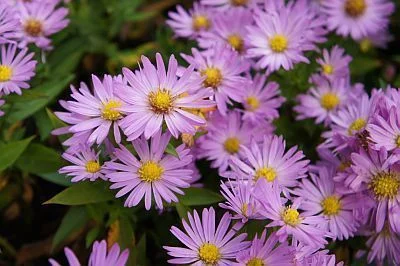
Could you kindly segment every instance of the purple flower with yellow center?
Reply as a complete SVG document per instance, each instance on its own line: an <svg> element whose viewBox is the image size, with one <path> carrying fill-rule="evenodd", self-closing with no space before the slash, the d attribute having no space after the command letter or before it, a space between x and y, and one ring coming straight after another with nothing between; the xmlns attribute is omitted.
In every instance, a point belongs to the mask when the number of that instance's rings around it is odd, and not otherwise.
<svg viewBox="0 0 400 266"><path fill-rule="evenodd" d="M350 56L345 54L345 50L336 45L330 50L330 53L327 49L323 49L322 54L322 58L319 58L315 61L320 65L321 69L321 74L327 78L331 80L344 78L347 79L349 75L349 64L353 58Z"/></svg>
<svg viewBox="0 0 400 266"><path fill-rule="evenodd" d="M293 248L289 247L287 243L279 243L279 240L275 232L270 234L267 239L267 233L265 229L259 239L256 234L255 239L253 239L249 248L243 251L238 253L236 257L237 263L232 265L241 266L245 265L248 266L257 266L272 265L289 266L293 265L294 256L293 255L294 251Z"/></svg>
<svg viewBox="0 0 400 266"><path fill-rule="evenodd" d="M119 245L117 243L113 244L110 249L107 248L107 244L105 240L100 241L102 242L96 241L94 242L91 253L89 259L88 266L112 265L113 266L125 266L127 262L129 255L129 251L130 250L126 249L121 252ZM76 256L72 250L66 247L64 250L69 266L81 266L81 264ZM62 266L58 262L53 259L49 259L49 263L53 266Z"/></svg>
<svg viewBox="0 0 400 266"><path fill-rule="evenodd" d="M16 19L16 10L8 5L8 4L2 2L1 4L0 2L0 43L5 43L10 42L11 39L15 38L15 35L17 27L18 27L19 23L18 19Z"/></svg>
<svg viewBox="0 0 400 266"><path fill-rule="evenodd" d="M389 151L396 151L396 152L400 151L400 111L397 107L392 107L389 111L389 115L387 119L386 119L380 115L375 116L373 122L367 125L367 129L369 133L371 141L373 142L372 147L378 150L382 147Z"/></svg>
<svg viewBox="0 0 400 266"><path fill-rule="evenodd" d="M146 140L144 136L133 141L132 145L137 154L137 157L130 152L126 147L121 145L115 150L114 155L116 160L106 163L106 169L110 171L105 175L112 184L110 189L119 189L116 198L128 194L125 204L126 208L138 205L144 199L146 211L150 209L152 204L152 199L154 199L155 203L159 209L163 209L163 200L169 203L178 201L176 194L184 194L181 188L186 188L190 186L188 182L191 179L192 171L186 167L192 162L192 157L187 149L182 145L176 148L179 157L165 154L165 150L171 137L169 133L162 134L160 129L150 140Z"/></svg>
<svg viewBox="0 0 400 266"><path fill-rule="evenodd" d="M244 92L244 95L241 102L244 107L243 116L243 120L248 120L254 124L263 123L264 120L271 121L274 119L279 117L279 113L277 109L280 107L285 100L285 98L280 96L279 84L275 82L266 82L267 76L259 74L256 74L251 82L248 83L248 86Z"/></svg>
<svg viewBox="0 0 400 266"><path fill-rule="evenodd" d="M214 17L213 25L215 25L211 31L201 33L198 39L199 47L206 49L212 49L216 42L221 44L230 46L240 54L245 54L248 47L247 42L245 38L247 33L246 27L253 24L253 15L251 11L241 8L233 9L220 14Z"/></svg>
<svg viewBox="0 0 400 266"><path fill-rule="evenodd" d="M58 2L38 1L30 3L19 2L17 5L20 24L19 28L16 34L16 39L18 39L19 47L26 47L28 44L33 43L38 47L45 50L49 50L52 49L50 36L62 30L68 25L69 21L66 17L68 14L68 9L63 7L57 8Z"/></svg>
<svg viewBox="0 0 400 266"><path fill-rule="evenodd" d="M193 8L188 11L185 10L182 6L178 5L175 12L170 11L168 14L169 18L166 22L173 30L176 36L181 37L193 39L199 36L200 32L209 31L213 28L212 13L209 9L196 2L193 4Z"/></svg>
<svg viewBox="0 0 400 266"><path fill-rule="evenodd" d="M201 4L208 6L213 7L219 11L225 11L230 9L234 9L245 8L250 9L257 8L259 3L262 3L262 0L201 0Z"/></svg>
<svg viewBox="0 0 400 266"><path fill-rule="evenodd" d="M330 1L324 1L321 3L322 7L322 12L326 14L327 25L328 29L332 31L335 30L337 34L345 37L350 36L354 39L358 40L369 35L377 33L386 29L389 23L389 17L394 11L395 6L391 1L385 0L334 0Z"/></svg>
<svg viewBox="0 0 400 266"><path fill-rule="evenodd" d="M304 160L304 155L302 151L298 151L297 147L293 147L286 151L285 150L286 145L282 136L264 136L263 144L259 144L253 140L249 146L250 148L244 146L242 147L244 155L240 158L233 158L231 159L234 171L244 172L241 176L245 177L256 183L259 179L263 179L270 183L277 183L286 193L288 188L294 187L298 184L298 180L306 176L307 166L309 164L309 160Z"/></svg>
<svg viewBox="0 0 400 266"><path fill-rule="evenodd" d="M285 242L290 237L292 237L292 241L297 240L304 244L317 248L321 248L328 243L324 238L328 235L326 231L319 228L320 225L327 222L322 217L314 215L308 215L305 213L300 212L301 206L301 197L294 200L292 205L285 206L286 200L280 196L281 190L278 186L266 181L265 179L260 179L256 184L255 195L262 206L260 209L260 214L266 219L272 220L266 227L276 227L280 228L276 231L276 235L281 243Z"/></svg>
<svg viewBox="0 0 400 266"><path fill-rule="evenodd" d="M240 75L249 70L250 65L249 62L239 56L238 53L233 50L229 47L219 43L208 53L201 52L194 48L192 50L192 56L182 54L182 56L187 62L195 67L196 71L195 77L202 82L201 90L211 89L213 95L213 99L216 101L218 109L221 114L226 114L228 109L226 104L232 104L231 100L238 102L240 102L242 98L242 90L238 89L244 87L248 79Z"/></svg>
<svg viewBox="0 0 400 266"><path fill-rule="evenodd" d="M74 182L84 181L87 180L94 181L100 178L106 181L105 174L106 172L104 168L99 159L99 153L96 154L94 150L89 147L85 145L80 145L79 150L71 154L66 152L61 156L66 160L73 164L68 166L62 167L59 171L60 174L65 174L72 177L71 181Z"/></svg>
<svg viewBox="0 0 400 266"><path fill-rule="evenodd" d="M179 247L164 246L170 256L175 258L167 260L171 264L186 264L202 266L206 266L210 265L217 266L225 266L233 264L233 260L236 256L237 252L244 250L249 246L249 241L244 241L248 235L244 233L237 235L235 230L229 228L231 221L231 216L227 211L223 216L217 226L214 208L203 209L201 218L195 209L193 215L188 212L188 220L181 220L186 233L174 226L170 230L175 237L186 246L185 248Z"/></svg>
<svg viewBox="0 0 400 266"><path fill-rule="evenodd" d="M28 50L25 49L18 51L16 45L10 45L1 45L0 72L0 93L3 93L7 95L11 93L16 93L20 95L22 94L21 89L27 89L30 87L29 82L35 74L36 61L32 60L34 53L27 54Z"/></svg>
<svg viewBox="0 0 400 266"><path fill-rule="evenodd" d="M143 134L148 139L156 134L161 128L164 122L172 135L177 139L181 133L195 134L197 126L201 126L205 124L205 120L201 117L189 111L192 109L209 108L215 105L213 101L204 100L212 94L209 90L197 90L200 86L201 81L197 79L192 79L193 71L193 66L187 68L178 80L177 74L178 62L172 54L170 58L167 71L161 55L157 52L156 57L156 68L147 57L142 56L143 68L134 73L126 68L123 69L124 77L128 82L128 86L120 86L118 93L126 104L122 109L127 113L126 117L119 123L129 140L134 140Z"/></svg>

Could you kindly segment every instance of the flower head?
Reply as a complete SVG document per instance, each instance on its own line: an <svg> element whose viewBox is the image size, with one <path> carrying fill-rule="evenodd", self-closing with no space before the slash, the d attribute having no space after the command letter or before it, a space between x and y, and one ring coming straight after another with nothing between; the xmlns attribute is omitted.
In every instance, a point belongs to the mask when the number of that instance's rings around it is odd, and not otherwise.
<svg viewBox="0 0 400 266"><path fill-rule="evenodd" d="M317 63L321 66L321 74L327 78L331 80L344 78L347 79L349 75L349 64L353 58L345 53L344 49L336 45L332 48L330 52L326 49L323 49L322 54L322 58L317 59Z"/></svg>
<svg viewBox="0 0 400 266"><path fill-rule="evenodd" d="M7 3L0 3L0 43L5 43L9 42L13 39L15 38L16 30L19 24L18 18L17 20L16 17L16 10L8 5Z"/></svg>
<svg viewBox="0 0 400 266"><path fill-rule="evenodd" d="M248 8L253 9L251 8L256 8L258 3L262 2L262 0L217 0L219 1L211 0L201 0L201 4L212 7L216 8L219 11L223 11L235 9L241 9Z"/></svg>
<svg viewBox="0 0 400 266"><path fill-rule="evenodd" d="M400 111L397 107L392 107L389 112L389 115L387 119L380 115L376 115L374 118L373 123L369 123L367 126L368 131L371 139L374 144L372 145L377 151L382 147L389 151L395 150L396 151L400 151Z"/></svg>

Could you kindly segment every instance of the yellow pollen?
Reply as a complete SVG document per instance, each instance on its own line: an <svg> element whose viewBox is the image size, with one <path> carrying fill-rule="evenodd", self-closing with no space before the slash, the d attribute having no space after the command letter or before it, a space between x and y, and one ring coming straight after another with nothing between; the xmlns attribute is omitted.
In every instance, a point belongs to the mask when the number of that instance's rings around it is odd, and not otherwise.
<svg viewBox="0 0 400 266"><path fill-rule="evenodd" d="M377 199L392 199L396 196L398 195L400 187L400 179L398 174L397 173L389 172L381 172L372 177L372 179L368 186L374 194Z"/></svg>
<svg viewBox="0 0 400 266"><path fill-rule="evenodd" d="M99 163L99 162L92 160L91 160L87 162L85 166L87 172L91 173L95 173L99 171L101 168L100 164Z"/></svg>
<svg viewBox="0 0 400 266"><path fill-rule="evenodd" d="M248 2L248 0L231 0L232 5L237 6L243 6L247 4Z"/></svg>
<svg viewBox="0 0 400 266"><path fill-rule="evenodd" d="M13 72L12 68L8 66L4 65L0 65L0 82L5 82L10 80L12 76Z"/></svg>
<svg viewBox="0 0 400 266"><path fill-rule="evenodd" d="M332 93L326 93L321 97L320 102L321 106L327 110L331 110L335 108L340 102L340 100L338 96L336 94Z"/></svg>
<svg viewBox="0 0 400 266"><path fill-rule="evenodd" d="M206 264L207 265L217 265L218 261L220 260L221 256L219 249L216 245L208 243L204 243L199 249L198 253L200 260Z"/></svg>
<svg viewBox="0 0 400 266"><path fill-rule="evenodd" d="M265 266L265 265L262 259L258 258L253 258L249 260L246 264L246 266Z"/></svg>
<svg viewBox="0 0 400 266"><path fill-rule="evenodd" d="M248 208L248 204L246 203L244 203L241 208L241 211L244 216L247 216Z"/></svg>
<svg viewBox="0 0 400 266"><path fill-rule="evenodd" d="M158 89L157 92L150 92L148 97L149 101L151 107L154 112L160 114L164 114L169 113L173 106L173 98L168 90L164 89Z"/></svg>
<svg viewBox="0 0 400 266"><path fill-rule="evenodd" d="M341 203L338 197L334 196L329 196L322 200L321 205L323 209L323 213L330 216L333 215L337 215L339 212L341 208Z"/></svg>
<svg viewBox="0 0 400 266"><path fill-rule="evenodd" d="M357 18L362 15L363 15L367 7L365 0L347 0L345 3L344 7L345 11L350 17Z"/></svg>
<svg viewBox="0 0 400 266"><path fill-rule="evenodd" d="M400 148L400 135L396 137L395 142L396 146L399 148Z"/></svg>
<svg viewBox="0 0 400 266"><path fill-rule="evenodd" d="M239 52L243 51L244 46L244 42L242 38L239 35L235 34L231 34L233 35L229 35L227 39L228 43L237 51Z"/></svg>
<svg viewBox="0 0 400 266"><path fill-rule="evenodd" d="M106 103L103 106L101 117L106 120L113 121L119 120L122 116L121 114L117 109L122 106L122 103L120 101L116 100L111 100Z"/></svg>
<svg viewBox="0 0 400 266"><path fill-rule="evenodd" d="M210 20L205 16L201 15L197 15L193 17L193 23L192 25L194 30L196 31L205 30L209 29L211 25Z"/></svg>
<svg viewBox="0 0 400 266"><path fill-rule="evenodd" d="M291 207L286 207L284 211L282 212L281 217L283 219L284 223L291 226L295 226L300 223L300 221L299 212L295 209L289 208Z"/></svg>
<svg viewBox="0 0 400 266"><path fill-rule="evenodd" d="M276 34L276 35L271 38L270 37L269 43L270 47L273 51L277 53L281 53L285 51L286 50L288 45L288 41L286 37L284 35Z"/></svg>
<svg viewBox="0 0 400 266"><path fill-rule="evenodd" d="M238 138L234 137L229 137L231 138L227 138L224 143L224 148L228 153L233 154L237 153L239 150L240 146L240 142Z"/></svg>
<svg viewBox="0 0 400 266"><path fill-rule="evenodd" d="M271 182L275 180L277 176L277 174L275 170L273 168L269 167L264 167L262 168L261 168L256 171L254 179L257 181L259 178L263 178L269 182Z"/></svg>
<svg viewBox="0 0 400 266"><path fill-rule="evenodd" d="M365 38L361 40L359 44L360 46L360 50L365 53L366 53L373 48L373 44L370 39L366 38Z"/></svg>
<svg viewBox="0 0 400 266"><path fill-rule="evenodd" d="M352 123L348 129L348 134L351 135L356 131L360 131L361 130L365 127L366 123L366 120L362 118L358 118Z"/></svg>
<svg viewBox="0 0 400 266"><path fill-rule="evenodd" d="M42 33L43 27L42 22L36 19L30 18L32 19L28 19L24 24L24 31L29 35L33 37L37 37L41 35Z"/></svg>
<svg viewBox="0 0 400 266"><path fill-rule="evenodd" d="M246 102L248 106L247 109L251 111L254 111L258 109L260 105L260 101L258 100L259 99L253 96L251 96L247 98Z"/></svg>
<svg viewBox="0 0 400 266"><path fill-rule="evenodd" d="M205 80L203 81L203 85L206 87L211 87L214 89L215 89L221 84L222 80L222 75L219 69L211 67L210 67L202 71L201 72L201 76L205 76Z"/></svg>
<svg viewBox="0 0 400 266"><path fill-rule="evenodd" d="M327 75L331 75L332 74L334 70L333 66L329 64L326 64L322 66L323 72L323 73Z"/></svg>
<svg viewBox="0 0 400 266"><path fill-rule="evenodd" d="M149 182L154 182L160 180L164 170L160 165L152 161L148 161L144 163L141 166L138 171L138 175L142 181Z"/></svg>

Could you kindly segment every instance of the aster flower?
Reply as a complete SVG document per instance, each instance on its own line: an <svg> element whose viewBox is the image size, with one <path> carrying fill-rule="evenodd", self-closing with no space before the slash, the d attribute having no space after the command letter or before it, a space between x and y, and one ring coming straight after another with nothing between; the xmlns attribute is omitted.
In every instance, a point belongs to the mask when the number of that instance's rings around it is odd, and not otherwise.
<svg viewBox="0 0 400 266"><path fill-rule="evenodd" d="M114 150L114 155L117 160L105 163L106 169L110 171L106 176L112 184L110 189L120 189L116 196L119 197L128 194L125 204L126 207L136 206L144 197L145 207L148 211L151 207L153 197L158 209L163 209L162 199L169 203L179 201L175 194L185 194L181 189L189 187L189 181L193 172L185 167L192 161L192 156L189 155L189 150L182 145L176 148L179 157L175 157L164 153L170 139L171 135L168 133L161 134L160 129L148 142L143 136L133 141L132 144L138 155L136 158L124 145Z"/></svg>
<svg viewBox="0 0 400 266"><path fill-rule="evenodd" d="M86 145L81 145L76 153L70 154L66 152L62 155L63 158L73 164L73 165L62 167L59 171L60 174L65 174L72 177L71 181L74 182L84 181L87 180L94 181L100 178L106 181L105 175L104 175L106 171L99 161L99 153L96 154L93 149L92 149Z"/></svg>
<svg viewBox="0 0 400 266"><path fill-rule="evenodd" d="M294 259L293 254L294 250L285 243L279 243L275 232L271 234L266 239L266 230L264 230L259 239L256 234L256 236L253 240L249 248L241 252L239 252L236 258L238 263L233 265L241 266L244 265L273 265L288 266L293 265L293 261Z"/></svg>
<svg viewBox="0 0 400 266"><path fill-rule="evenodd" d="M321 67L321 74L327 78L331 80L344 78L347 79L349 75L349 64L353 58L350 56L345 54L345 50L336 45L330 50L330 53L327 49L323 49L322 54L323 57L316 60Z"/></svg>
<svg viewBox="0 0 400 266"><path fill-rule="evenodd" d="M210 31L213 26L212 17L212 12L207 8L195 2L192 9L187 12L182 6L178 5L175 12L170 11L168 14L169 18L166 22L173 30L176 36L193 39L198 37L199 33L205 31Z"/></svg>
<svg viewBox="0 0 400 266"><path fill-rule="evenodd" d="M231 9L246 8L257 8L257 5L263 1L261 0L201 0L201 4L212 7L216 8L219 11L223 11Z"/></svg>
<svg viewBox="0 0 400 266"><path fill-rule="evenodd" d="M199 45L201 48L208 49L212 49L216 42L221 44L230 46L240 54L244 54L248 46L245 39L247 31L246 27L253 24L253 16L252 12L246 9L242 8L238 8L227 11L222 14L220 14L214 18L213 23L214 26L212 31L204 32L201 33L198 39Z"/></svg>
<svg viewBox="0 0 400 266"><path fill-rule="evenodd" d="M167 71L160 53L156 53L156 68L147 57L142 56L143 69L135 73L126 68L123 69L124 76L128 82L129 86L121 86L118 95L125 101L126 107L121 108L128 114L120 123L121 128L128 137L128 140L134 140L143 134L148 139L160 130L164 121L168 129L175 138L178 138L180 133L188 133L194 135L196 131L196 126L200 126L205 124L205 120L201 117L191 113L188 109L208 108L214 106L214 102L203 99L211 95L209 90L199 90L195 93L189 93L189 91L195 91L200 85L201 81L197 79L191 79L193 72L193 65L185 70L180 79L177 78L177 71L178 63L172 54L169 60Z"/></svg>
<svg viewBox="0 0 400 266"><path fill-rule="evenodd" d="M313 247L320 248L328 243L324 238L327 234L327 232L317 227L326 221L321 217L299 212L301 204L301 199L298 198L294 200L292 206L285 206L286 199L280 197L281 190L275 185L261 178L256 184L255 197L259 200L262 207L260 210L260 214L265 218L272 221L266 227L279 227L276 235L281 243L287 240L289 236L305 244Z"/></svg>
<svg viewBox="0 0 400 266"><path fill-rule="evenodd" d="M94 143L101 144L105 139L112 127L114 138L118 144L121 140L121 134L118 126L123 115L122 108L124 106L124 102L116 95L116 83L111 76L105 75L102 82L97 76L92 75L93 91L93 95L88 88L83 82L78 90L71 86L72 95L71 96L75 101L69 101L64 105L67 105L67 110L72 112L71 114L65 113L56 113L62 121L73 125L69 129L70 132L75 133L91 132L87 141L89 145Z"/></svg>
<svg viewBox="0 0 400 266"><path fill-rule="evenodd" d="M174 236L180 240L187 248L164 246L168 253L173 259L167 260L171 264L189 264L203 266L211 265L220 266L226 266L234 264L232 260L236 257L237 252L243 250L249 246L249 242L244 241L247 235L243 234L235 236L236 232L232 229L229 229L230 221L231 217L229 213L225 213L216 229L215 213L214 208L204 209L203 210L201 219L195 209L193 214L188 213L188 221L182 220L183 226L186 233L174 226L170 230Z"/></svg>
<svg viewBox="0 0 400 266"><path fill-rule="evenodd" d="M2 2L1 4L0 2L0 43L6 43L11 41L9 40L15 38L15 34L16 28L17 28L19 23L18 19L16 19L16 11L7 4Z"/></svg>
<svg viewBox="0 0 400 266"><path fill-rule="evenodd" d="M382 116L378 115L374 117L374 122L367 125L367 129L370 135L370 139L375 143L372 145L377 151L382 147L389 151L393 150L398 151L400 147L400 111L397 107L392 107L389 112L388 119L384 119Z"/></svg>
<svg viewBox="0 0 400 266"><path fill-rule="evenodd" d="M17 48L16 45L1 45L0 72L0 93L3 93L7 95L11 93L16 93L20 95L22 94L21 89L27 89L30 87L28 82L35 74L36 61L32 60L34 53L27 54L28 50L24 49L17 52Z"/></svg>
<svg viewBox="0 0 400 266"><path fill-rule="evenodd" d="M100 241L102 242L95 241L92 248L92 251L89 258L88 266L110 265L115 266L124 266L128 260L129 254L128 248L121 252L118 244L116 242L107 252L107 244L105 240ZM80 266L81 264L76 256L71 249L65 247L64 251L68 261L69 266ZM49 263L53 266L62 266L58 262L53 259L49 259Z"/></svg>
<svg viewBox="0 0 400 266"><path fill-rule="evenodd" d="M217 44L211 52L212 53L203 53L192 47L192 56L182 54L181 56L190 64L195 66L196 72L196 76L202 83L202 87L199 89L203 90L207 88L212 89L213 97L217 104L218 109L221 114L226 114L227 110L227 104L231 104L231 99L237 102L241 102L242 92L239 88L242 88L248 80L240 75L249 70L250 65L234 51L225 45Z"/></svg>
<svg viewBox="0 0 400 266"><path fill-rule="evenodd" d="M338 184L335 184L332 178L335 173L334 169L329 169L324 167L319 170L318 176L312 173L310 173L311 180L303 179L300 186L293 192L295 194L303 199L302 205L303 213L307 215L319 215L326 219L327 223L323 223L321 226L322 229L331 233L333 239L343 240L353 236L359 226L353 215L353 211L363 205L358 204L362 198L353 193L346 195L340 192L337 188Z"/></svg>
<svg viewBox="0 0 400 266"><path fill-rule="evenodd" d="M243 120L248 120L255 124L261 123L265 120L270 121L274 119L279 117L279 113L277 109L280 107L285 100L285 98L279 96L280 92L279 88L279 84L275 82L266 82L267 77L264 75L256 74L252 82L248 84L248 87L244 93L243 98L241 102L245 108L243 116Z"/></svg>
<svg viewBox="0 0 400 266"><path fill-rule="evenodd" d="M282 136L264 136L263 144L259 144L253 140L248 148L244 146L242 147L244 154L243 159L231 158L233 167L236 171L240 171L245 174L241 175L256 181L260 179L264 179L269 182L277 183L286 193L288 188L294 187L298 184L298 180L306 176L307 166L310 160L304 160L304 156L302 151L297 151L297 147L292 147L286 153L285 150L286 145Z"/></svg>
<svg viewBox="0 0 400 266"><path fill-rule="evenodd" d="M371 49L376 48L386 49L387 48L387 44L393 40L394 39L392 35L390 33L388 29L384 29L374 34L368 35L369 36L363 38L358 41L360 46L360 50L365 53L369 52Z"/></svg>
<svg viewBox="0 0 400 266"><path fill-rule="evenodd" d="M320 265L327 266L342 266L345 264L342 262L337 263L335 255L331 255L327 253L329 252L325 251L319 251L312 255L301 259L300 261L296 261L295 266L322 266Z"/></svg>
<svg viewBox="0 0 400 266"><path fill-rule="evenodd" d="M391 1L385 0L334 0L330 1L325 1L321 3L323 12L327 15L327 26L331 31L336 30L336 33L345 37L350 36L354 39L358 40L369 35L378 33L386 28L389 22L389 17L394 11L394 5Z"/></svg>
<svg viewBox="0 0 400 266"><path fill-rule="evenodd" d="M19 42L19 47L26 47L29 43L33 43L38 47L45 50L49 50L52 49L50 36L62 30L68 25L69 21L66 17L68 13L68 9L63 7L57 8L58 2L38 1L37 2L27 3L18 2L18 8L19 12L18 15L20 22L20 27L15 35Z"/></svg>

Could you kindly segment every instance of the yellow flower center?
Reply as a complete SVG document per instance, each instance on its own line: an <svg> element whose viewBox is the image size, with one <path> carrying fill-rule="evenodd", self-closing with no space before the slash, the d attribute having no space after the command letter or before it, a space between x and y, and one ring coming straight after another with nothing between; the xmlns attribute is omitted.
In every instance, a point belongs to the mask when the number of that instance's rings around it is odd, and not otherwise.
<svg viewBox="0 0 400 266"><path fill-rule="evenodd" d="M269 41L270 48L275 52L277 53L281 53L285 51L286 50L288 45L288 41L286 37L284 35L276 34L276 35L272 37Z"/></svg>
<svg viewBox="0 0 400 266"><path fill-rule="evenodd" d="M333 66L329 64L326 64L322 66L323 72L324 73L327 75L331 75L332 74L334 70Z"/></svg>
<svg viewBox="0 0 400 266"><path fill-rule="evenodd" d="M228 153L233 154L237 153L239 150L240 146L240 142L238 138L234 137L230 137L229 139L228 137L224 143L224 148Z"/></svg>
<svg viewBox="0 0 400 266"><path fill-rule="evenodd" d="M111 100L106 103L103 106L101 117L106 120L113 121L119 120L122 116L121 114L117 109L122 106L122 103L120 101L116 100Z"/></svg>
<svg viewBox="0 0 400 266"><path fill-rule="evenodd" d="M241 213L245 216L247 216L248 208L248 204L246 203L244 203L241 208Z"/></svg>
<svg viewBox="0 0 400 266"><path fill-rule="evenodd" d="M242 38L239 35L235 34L231 34L233 35L229 35L227 39L228 43L237 51L239 52L243 51L244 46L244 42Z"/></svg>
<svg viewBox="0 0 400 266"><path fill-rule="evenodd" d="M13 72L12 68L8 66L4 65L0 65L0 82L5 82L10 80L12 76Z"/></svg>
<svg viewBox="0 0 400 266"><path fill-rule="evenodd" d="M85 166L87 172L91 173L95 173L99 171L101 168L100 164L99 163L99 162L92 160L91 160L87 162Z"/></svg>
<svg viewBox="0 0 400 266"><path fill-rule="evenodd" d="M159 164L152 161L148 161L144 163L143 163L139 169L138 170L138 174L141 180L147 182L154 182L160 180L164 170Z"/></svg>
<svg viewBox="0 0 400 266"><path fill-rule="evenodd" d="M221 257L221 255L219 249L216 245L208 243L204 243L199 249L199 250L198 254L201 261L205 263L207 265L216 265L220 259Z"/></svg>
<svg viewBox="0 0 400 266"><path fill-rule="evenodd" d="M369 187L375 195L376 198L381 199L393 199L399 193L400 183L399 175L397 173L389 172L382 172L372 177L371 183L370 181L369 186Z"/></svg>
<svg viewBox="0 0 400 266"><path fill-rule="evenodd" d="M275 170L273 168L269 167L264 167L259 169L258 169L255 174L255 178L253 178L257 181L259 178L263 178L265 179L269 182L271 182L275 180L277 176L277 174Z"/></svg>
<svg viewBox="0 0 400 266"><path fill-rule="evenodd" d="M367 7L365 0L347 0L345 3L344 8L346 13L351 17L356 18L364 14L365 11Z"/></svg>
<svg viewBox="0 0 400 266"><path fill-rule="evenodd" d="M153 112L160 114L164 114L169 113L173 106L173 98L168 90L164 89L158 89L157 92L150 92L148 97L151 108L152 108Z"/></svg>
<svg viewBox="0 0 400 266"><path fill-rule="evenodd" d="M24 24L24 31L29 35L35 37L37 37L42 34L43 26L41 21L31 18L33 19L28 19Z"/></svg>
<svg viewBox="0 0 400 266"><path fill-rule="evenodd" d="M295 226L300 223L300 221L299 212L295 209L289 208L291 207L286 207L284 211L282 212L281 217L285 224L292 226Z"/></svg>
<svg viewBox="0 0 400 266"><path fill-rule="evenodd" d="M400 135L396 137L395 142L397 147L400 148Z"/></svg>
<svg viewBox="0 0 400 266"><path fill-rule="evenodd" d="M338 167L338 171L342 172L346 170L347 168L351 166L351 161L346 160L346 161L341 162Z"/></svg>
<svg viewBox="0 0 400 266"><path fill-rule="evenodd" d="M262 259L258 258L253 258L249 260L246 264L246 266L265 266L265 265Z"/></svg>
<svg viewBox="0 0 400 266"><path fill-rule="evenodd" d="M361 40L359 44L360 46L360 50L365 53L369 51L373 46L373 44L370 39L366 38L365 38Z"/></svg>
<svg viewBox="0 0 400 266"><path fill-rule="evenodd" d="M365 127L366 123L367 123L365 119L362 118L358 118L352 123L348 129L348 134L351 135L356 131L359 131Z"/></svg>
<svg viewBox="0 0 400 266"><path fill-rule="evenodd" d="M205 16L201 15L197 15L193 17L193 23L192 25L194 30L196 31L205 30L209 29L211 25L210 20Z"/></svg>
<svg viewBox="0 0 400 266"><path fill-rule="evenodd" d="M251 96L247 98L246 102L248 106L247 109L251 111L254 111L258 109L260 105L260 101L258 100L259 99L253 96Z"/></svg>
<svg viewBox="0 0 400 266"><path fill-rule="evenodd" d="M222 80L222 75L220 70L216 68L210 67L202 71L201 72L201 76L205 76L205 80L203 81L203 85L206 87L211 87L215 89L221 84Z"/></svg>
<svg viewBox="0 0 400 266"><path fill-rule="evenodd" d="M322 200L321 205L323 209L323 213L330 216L333 215L337 215L339 212L341 208L341 203L338 197L334 196L329 196Z"/></svg>
<svg viewBox="0 0 400 266"><path fill-rule="evenodd" d="M231 0L232 5L237 6L243 6L247 4L248 2L248 0Z"/></svg>
<svg viewBox="0 0 400 266"><path fill-rule="evenodd" d="M326 93L321 97L320 102L321 106L327 110L331 110L335 108L340 102L340 100L338 96L336 94L332 93Z"/></svg>

